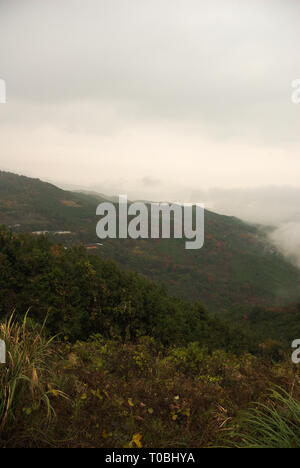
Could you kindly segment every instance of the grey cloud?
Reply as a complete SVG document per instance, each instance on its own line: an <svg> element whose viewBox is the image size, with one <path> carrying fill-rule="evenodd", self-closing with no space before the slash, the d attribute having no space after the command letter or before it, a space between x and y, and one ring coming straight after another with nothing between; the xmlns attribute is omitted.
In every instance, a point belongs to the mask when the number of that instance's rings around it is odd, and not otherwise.
<svg viewBox="0 0 300 468"><path fill-rule="evenodd" d="M97 100L106 102L120 102L128 105L127 112L137 119L165 119L201 122L204 132L216 138L239 137L253 143L275 141L279 144L288 145L299 141L297 128L299 112L290 105L290 82L300 74L300 67L297 46L300 40L299 16L300 4L291 0L258 1L218 0L207 1L161 0L109 0L88 0L84 2L77 0L45 0L41 2L37 0L2 0L0 7L0 41L1 73L6 77L11 95L14 99L37 101L45 104L78 100Z"/></svg>

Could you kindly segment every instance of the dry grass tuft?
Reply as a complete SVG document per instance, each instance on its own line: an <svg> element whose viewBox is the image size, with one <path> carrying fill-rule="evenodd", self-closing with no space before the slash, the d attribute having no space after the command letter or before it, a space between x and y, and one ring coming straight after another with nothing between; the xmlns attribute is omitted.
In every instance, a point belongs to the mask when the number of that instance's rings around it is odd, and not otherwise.
<svg viewBox="0 0 300 468"><path fill-rule="evenodd" d="M43 422L47 425L55 414L50 402L50 396L54 391L56 395L63 395L61 391L49 389L53 387L50 383L52 378L51 370L47 365L52 362L53 352L51 345L52 339L48 340L44 337L44 327L40 328L39 332L31 331L27 325L27 314L21 324L14 320L13 315L4 323L0 324L0 337L6 344L6 364L0 364L0 442L3 446L3 441L7 439L12 428L15 430L20 425L15 424L18 419L22 420L37 411L38 415L40 421L42 417Z"/></svg>

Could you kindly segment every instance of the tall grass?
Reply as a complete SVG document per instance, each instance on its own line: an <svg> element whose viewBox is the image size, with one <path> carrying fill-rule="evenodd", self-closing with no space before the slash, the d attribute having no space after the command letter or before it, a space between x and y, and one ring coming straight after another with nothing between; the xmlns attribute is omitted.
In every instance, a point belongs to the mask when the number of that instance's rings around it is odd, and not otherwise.
<svg viewBox="0 0 300 468"><path fill-rule="evenodd" d="M241 433L235 434L242 441L238 444L233 445L238 448L300 448L300 403L287 392L283 389L279 387L271 391L270 397L267 404L257 403L255 407L244 413L240 421Z"/></svg>
<svg viewBox="0 0 300 468"><path fill-rule="evenodd" d="M18 421L34 412L39 412L39 416L47 425L54 413L49 397L52 392L56 395L61 393L51 387L51 371L52 355L51 340L48 340L44 337L43 328L38 331L31 331L27 325L27 314L21 324L13 320L13 315L4 323L0 324L0 337L6 344L6 364L0 364L0 442L3 441L7 434L13 431Z"/></svg>

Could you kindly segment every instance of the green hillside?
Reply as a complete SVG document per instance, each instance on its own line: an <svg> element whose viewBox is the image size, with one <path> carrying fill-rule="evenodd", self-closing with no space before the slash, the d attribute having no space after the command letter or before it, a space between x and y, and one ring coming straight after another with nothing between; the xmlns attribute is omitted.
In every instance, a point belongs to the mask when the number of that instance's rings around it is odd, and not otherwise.
<svg viewBox="0 0 300 468"><path fill-rule="evenodd" d="M0 448L138 448L237 447L250 445L255 434L258 446L300 447L298 424L300 409L299 374L290 360L290 346L268 340L268 329L261 344L244 323L228 326L221 317L211 318L201 304L173 299L163 288L136 274L122 271L112 262L90 254L81 246L67 248L50 242L46 237L12 233L0 227L0 337L7 345L7 363L0 365ZM261 418L250 418L243 410L258 408L257 400L264 404L265 414L257 413ZM270 393L271 385L281 386L280 393ZM274 422L268 418L268 412L272 412ZM261 431L261 420L266 422Z"/></svg>
<svg viewBox="0 0 300 468"><path fill-rule="evenodd" d="M125 269L136 271L157 282L164 283L171 294L190 299L200 299L213 311L219 311L236 306L268 306L294 302L300 298L300 271L283 258L268 241L264 232L256 226L247 224L234 217L223 216L207 211L205 217L205 246L199 250L185 250L183 240L174 239L120 240L109 240L101 241L103 246L92 245L98 242L95 231L97 220L95 214L97 205L102 198L96 195L68 192L42 181L19 176L10 173L0 172L0 223L11 227L17 231L51 231L50 235L66 244L80 242L100 256L113 259ZM54 235L54 231L71 231L65 235Z"/></svg>
<svg viewBox="0 0 300 468"><path fill-rule="evenodd" d="M23 230L27 231L34 230L57 230L66 231L75 230L78 237L82 229L85 233L92 226L95 215L95 207L102 199L93 196L82 194L77 194L59 189L51 184L43 182L38 179L33 179L5 172L0 172L0 220L2 224L13 226L20 224Z"/></svg>
<svg viewBox="0 0 300 468"><path fill-rule="evenodd" d="M202 304L188 302L170 297L165 288L154 283L133 272L122 272L115 263L90 254L82 246L75 246L67 249L51 242L45 237L26 234L13 234L4 228L0 228L0 320L14 311L17 316L22 316L25 310L30 310L30 316L42 324L47 316L47 327L51 333L63 333L72 341L79 339L87 340L90 335L99 333L107 337L120 337L124 340L135 340L140 336L153 336L164 344L183 344L198 341L213 349L216 343L238 351L242 345L243 337L238 337L216 319L210 318Z"/></svg>
<svg viewBox="0 0 300 468"><path fill-rule="evenodd" d="M83 245L66 246L53 242L44 235L17 234L0 226L0 339L7 343L6 364L0 364L0 448L51 447L143 448L176 447L246 447L252 443L254 433L257 446L300 447L297 418L300 412L299 374L291 360L290 336L297 337L299 307L251 310L241 321L241 312L235 316L233 311L228 324L222 316L212 317L201 303L172 298L164 286L156 284L136 273L123 271L112 261L90 254ZM270 394L270 387L277 385L281 389ZM259 412L258 400L264 406L264 413Z"/></svg>

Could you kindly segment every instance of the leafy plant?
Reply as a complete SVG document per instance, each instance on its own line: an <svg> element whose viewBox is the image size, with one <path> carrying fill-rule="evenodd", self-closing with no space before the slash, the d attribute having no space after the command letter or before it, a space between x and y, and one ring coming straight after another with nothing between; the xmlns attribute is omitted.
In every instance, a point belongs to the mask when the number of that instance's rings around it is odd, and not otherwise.
<svg viewBox="0 0 300 468"><path fill-rule="evenodd" d="M234 435L241 439L240 443L235 444L235 447L250 448L300 448L300 402L294 398L285 389L279 388L272 390L267 403L256 403L255 407L245 412L242 416L240 423L240 432Z"/></svg>

